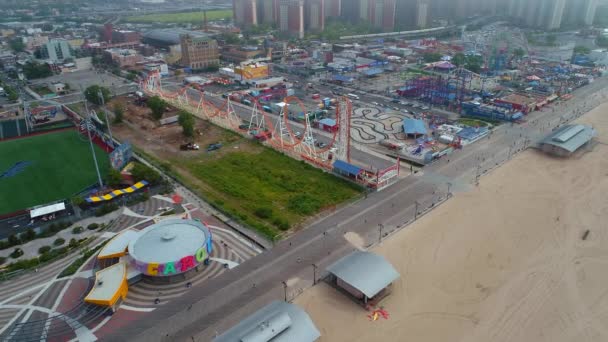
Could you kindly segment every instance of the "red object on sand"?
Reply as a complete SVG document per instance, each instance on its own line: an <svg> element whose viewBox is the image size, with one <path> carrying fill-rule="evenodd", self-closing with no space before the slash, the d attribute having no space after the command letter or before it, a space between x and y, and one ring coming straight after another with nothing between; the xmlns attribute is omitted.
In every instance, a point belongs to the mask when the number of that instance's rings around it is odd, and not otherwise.
<svg viewBox="0 0 608 342"><path fill-rule="evenodd" d="M172 197L172 199L175 205L176 204L181 204L181 203L183 199L180 195L176 194L175 193Z"/></svg>

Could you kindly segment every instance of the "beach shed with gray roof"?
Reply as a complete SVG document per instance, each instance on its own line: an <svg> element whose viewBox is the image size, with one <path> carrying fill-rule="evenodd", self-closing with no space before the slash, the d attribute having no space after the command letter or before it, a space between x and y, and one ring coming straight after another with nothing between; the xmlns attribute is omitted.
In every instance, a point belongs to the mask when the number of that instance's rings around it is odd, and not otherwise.
<svg viewBox="0 0 608 342"><path fill-rule="evenodd" d="M579 124L573 124L569 125L566 125L558 129L541 141L540 146L541 150L550 154L562 157L566 157L571 155L585 145L590 142L595 135L595 130L590 126Z"/></svg>
<svg viewBox="0 0 608 342"><path fill-rule="evenodd" d="M273 302L254 313L221 335L215 338L212 342L314 342L320 337L320 333L306 312L296 305L280 301L273 301Z"/></svg>
<svg viewBox="0 0 608 342"><path fill-rule="evenodd" d="M339 290L346 292L364 306L375 304L390 293L390 285L401 276L384 257L367 251L355 251L355 252L342 258L327 268L332 277L332 284L336 286Z"/></svg>

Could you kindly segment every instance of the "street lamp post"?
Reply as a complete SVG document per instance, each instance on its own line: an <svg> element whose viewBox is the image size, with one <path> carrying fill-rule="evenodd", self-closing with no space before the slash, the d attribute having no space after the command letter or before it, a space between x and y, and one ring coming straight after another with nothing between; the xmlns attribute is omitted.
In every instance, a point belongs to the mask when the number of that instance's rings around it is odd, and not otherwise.
<svg viewBox="0 0 608 342"><path fill-rule="evenodd" d="M382 230L384 229L384 225L382 224L378 224L379 232L379 244L382 240Z"/></svg>
<svg viewBox="0 0 608 342"><path fill-rule="evenodd" d="M416 199L415 204L415 212L414 218L415 222L417 220L418 210L419 203Z"/></svg>
<svg viewBox="0 0 608 342"><path fill-rule="evenodd" d="M317 265L313 263L312 265L313 269L313 285L316 285L317 278L316 275Z"/></svg>
<svg viewBox="0 0 608 342"><path fill-rule="evenodd" d="M451 195L451 190L450 192L452 184L451 182L447 182L447 197L449 198Z"/></svg>
<svg viewBox="0 0 608 342"><path fill-rule="evenodd" d="M285 281L282 281L282 282L284 289L284 301L287 302L287 285Z"/></svg>

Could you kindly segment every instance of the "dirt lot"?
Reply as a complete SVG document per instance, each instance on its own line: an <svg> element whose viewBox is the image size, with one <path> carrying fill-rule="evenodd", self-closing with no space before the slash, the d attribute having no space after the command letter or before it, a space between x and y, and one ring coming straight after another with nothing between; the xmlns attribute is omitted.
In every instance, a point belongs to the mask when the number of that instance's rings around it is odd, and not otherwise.
<svg viewBox="0 0 608 342"><path fill-rule="evenodd" d="M238 136L233 136L218 128L208 123L201 120L196 119L196 135L193 139L185 138L182 134L181 127L176 123L162 126L153 120L150 116L151 112L149 108L136 105L133 98L125 97L119 97L114 99L110 102L108 107L112 108L119 103L125 109L124 120L124 124L112 126L113 134L122 141L128 140L133 144L141 148L146 152L160 159L169 160L179 157L188 158L202 152L188 151L180 151L179 145L189 142L194 142L200 145L202 150L210 144L220 142L233 141L238 140ZM172 107L169 108L162 118L167 118L176 115L178 111Z"/></svg>

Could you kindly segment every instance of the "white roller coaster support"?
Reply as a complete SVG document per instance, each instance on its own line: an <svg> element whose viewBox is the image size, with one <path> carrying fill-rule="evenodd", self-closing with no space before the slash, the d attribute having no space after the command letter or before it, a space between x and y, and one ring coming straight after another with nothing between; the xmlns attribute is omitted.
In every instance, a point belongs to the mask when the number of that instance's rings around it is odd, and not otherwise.
<svg viewBox="0 0 608 342"><path fill-rule="evenodd" d="M352 107L352 104L348 98L344 97L338 102L337 111L337 123L339 128L338 135L335 145L336 150L334 154L335 156L334 160L338 159L339 160L345 161L350 163L350 115Z"/></svg>

